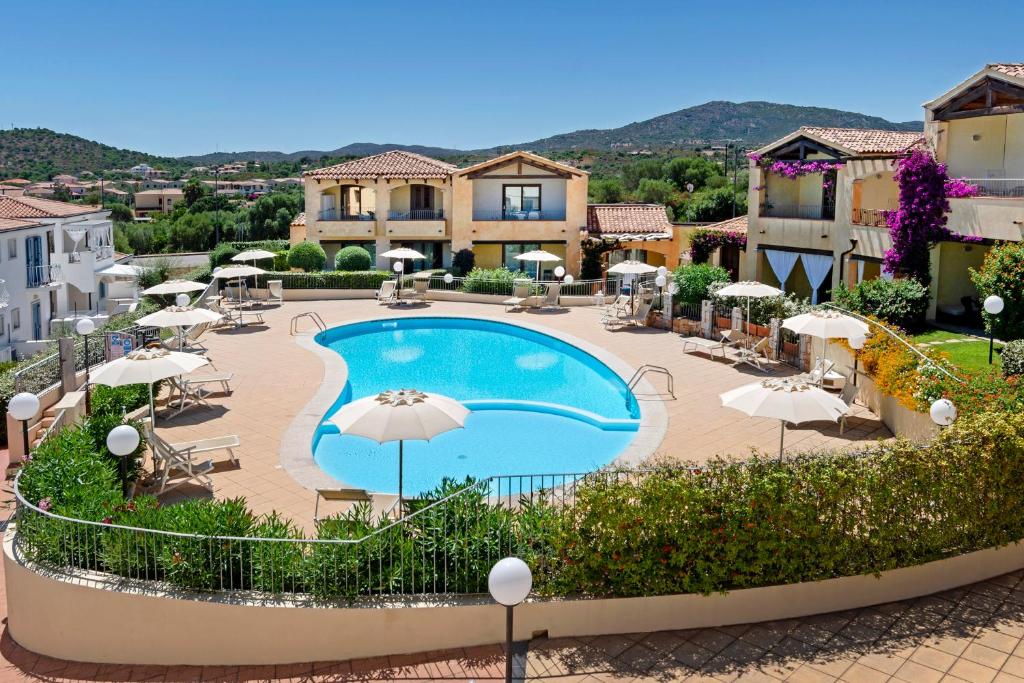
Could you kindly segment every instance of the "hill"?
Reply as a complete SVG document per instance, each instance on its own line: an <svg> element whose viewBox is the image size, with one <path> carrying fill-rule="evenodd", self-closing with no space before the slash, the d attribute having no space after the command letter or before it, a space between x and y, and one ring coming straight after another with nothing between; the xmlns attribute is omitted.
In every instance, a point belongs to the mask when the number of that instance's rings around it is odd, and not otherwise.
<svg viewBox="0 0 1024 683"><path fill-rule="evenodd" d="M884 129L889 130L923 130L923 123L919 121L894 123L879 117L833 109L791 105L757 101L739 103L714 101L612 129L580 130L511 146L538 152L573 149L608 150L619 148L671 148L690 147L728 139L749 147L759 146L780 138L801 126L819 126Z"/></svg>
<svg viewBox="0 0 1024 683"><path fill-rule="evenodd" d="M299 161L305 158L317 160L323 157L362 157L396 149L434 157L447 157L462 154L460 150L428 146L362 142L354 143L329 151L306 150L289 153L273 151L221 152L202 155L181 157L181 160L195 165L210 165L241 161L257 160L266 162Z"/></svg>
<svg viewBox="0 0 1024 683"><path fill-rule="evenodd" d="M78 175L87 171L95 174L113 169L126 169L141 163L172 171L187 168L187 164L177 159L157 156L135 151L117 148L66 133L60 133L44 128L17 128L9 130L0 130L0 178L21 177L37 180L47 179L53 175L63 173Z"/></svg>

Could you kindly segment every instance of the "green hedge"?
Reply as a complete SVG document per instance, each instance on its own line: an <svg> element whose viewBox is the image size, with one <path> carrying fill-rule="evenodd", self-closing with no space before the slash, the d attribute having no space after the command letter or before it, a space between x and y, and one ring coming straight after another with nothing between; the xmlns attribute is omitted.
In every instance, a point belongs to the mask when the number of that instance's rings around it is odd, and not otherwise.
<svg viewBox="0 0 1024 683"><path fill-rule="evenodd" d="M842 283L832 291L833 303L841 308L868 316L873 316L890 324L908 330L918 329L924 324L929 302L929 294L927 289L914 279L904 278L889 280L880 278L863 281L851 289Z"/></svg>
<svg viewBox="0 0 1024 683"><path fill-rule="evenodd" d="M1024 416L1017 411L964 416L928 445L897 440L871 446L863 452L807 455L785 462L758 456L744 462L722 460L591 480L578 486L575 506L563 506L558 499L525 501L515 509L493 506L482 492L463 495L392 526L389 520L373 518L367 505L319 522L317 537L353 539L387 528L362 544L253 544L248 542L150 536L101 527L82 528L32 514L19 515L19 537L27 557L59 567L71 566L163 580L186 589L234 588L308 593L324 598L439 590L460 593L483 593L492 560L507 554L518 555L532 565L538 593L559 596L630 596L712 592L875 573L1011 543L1024 537ZM95 443L85 430L71 429L40 447L19 480L20 490L32 504L45 499L54 511L73 517L192 534L300 539L298 528L275 514L257 516L239 499L162 506L145 497L126 503L121 500L110 459L95 455ZM455 491L459 486L450 480L424 498L437 499Z"/></svg>
<svg viewBox="0 0 1024 683"><path fill-rule="evenodd" d="M272 252L285 251L289 249L289 241L284 238L279 240L243 241L228 242L237 252L259 249Z"/></svg>
<svg viewBox="0 0 1024 683"><path fill-rule="evenodd" d="M312 273L280 272L269 272L257 277L257 286L261 288L266 287L266 280L281 280L284 289L378 289L383 281L394 278L391 272L383 271L362 271L352 272L330 271L323 271Z"/></svg>

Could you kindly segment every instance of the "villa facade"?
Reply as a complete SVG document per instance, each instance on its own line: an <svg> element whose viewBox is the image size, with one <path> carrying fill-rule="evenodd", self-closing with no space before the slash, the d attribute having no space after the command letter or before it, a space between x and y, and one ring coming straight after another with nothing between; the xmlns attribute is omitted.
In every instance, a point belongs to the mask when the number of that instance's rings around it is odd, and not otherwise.
<svg viewBox="0 0 1024 683"><path fill-rule="evenodd" d="M463 249L472 249L478 267L520 267L515 255L541 248L563 257L566 269L573 274L579 271L581 235L587 227L587 172L526 152L514 152L460 170L451 164L413 153L395 150L305 172L305 215L292 224L291 243L310 240L324 246L330 268L339 249L349 245L363 246L373 255L378 267L387 268L389 262L379 254L402 245L418 250L427 257L417 268L449 268L454 254Z"/></svg>

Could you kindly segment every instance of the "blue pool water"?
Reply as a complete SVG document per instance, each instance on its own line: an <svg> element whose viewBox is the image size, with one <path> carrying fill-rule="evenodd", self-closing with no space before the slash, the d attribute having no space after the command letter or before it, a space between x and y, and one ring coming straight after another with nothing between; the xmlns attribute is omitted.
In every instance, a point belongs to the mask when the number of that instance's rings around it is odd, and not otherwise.
<svg viewBox="0 0 1024 683"><path fill-rule="evenodd" d="M381 444L359 437L343 435L325 419L347 402L389 389L410 388L446 395L463 402L472 411L464 428L443 434L428 442L405 443L404 489L409 495L433 488L446 476L459 479L504 474L542 474L591 471L607 464L631 442L638 428L639 408L622 380L605 365L581 350L556 338L512 325L473 319L428 317L372 321L333 328L317 336L318 342L340 354L348 364L350 378L314 436L314 459L327 473L353 487L376 491L397 492L398 443Z"/></svg>

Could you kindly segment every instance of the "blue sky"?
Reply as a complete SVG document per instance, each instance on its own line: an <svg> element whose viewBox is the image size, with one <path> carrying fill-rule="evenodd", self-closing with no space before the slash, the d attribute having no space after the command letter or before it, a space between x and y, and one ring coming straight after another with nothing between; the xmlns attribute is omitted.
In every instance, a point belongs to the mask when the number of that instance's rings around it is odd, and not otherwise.
<svg viewBox="0 0 1024 683"><path fill-rule="evenodd" d="M197 0L82 3L52 0L6 4L3 8L5 71L0 97L0 128L45 126L115 145L159 154L182 155L215 151L330 149L355 141L410 143L465 148L520 142L576 129L613 127L711 100L761 100L849 109L901 121L922 118L920 105L991 61L1024 61L1020 37L1024 2L897 2L626 2L618 1L416 2L201 2Z"/></svg>

